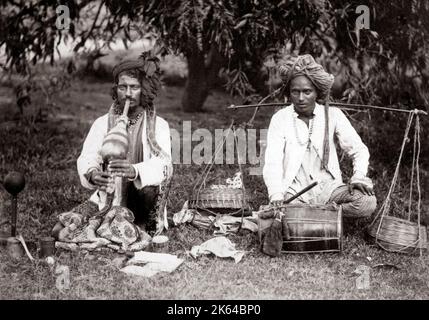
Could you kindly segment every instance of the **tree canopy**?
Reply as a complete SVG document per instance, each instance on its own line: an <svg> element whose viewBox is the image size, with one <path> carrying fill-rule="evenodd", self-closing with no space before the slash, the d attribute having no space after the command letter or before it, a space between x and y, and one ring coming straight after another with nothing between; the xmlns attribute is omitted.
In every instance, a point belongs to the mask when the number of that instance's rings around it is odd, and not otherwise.
<svg viewBox="0 0 429 320"><path fill-rule="evenodd" d="M182 102L184 110L199 112L219 73L227 77L227 89L244 96L264 89L263 67L267 58L277 59L279 53L311 53L339 77L339 90L344 99L375 103L392 104L428 105L427 91L429 80L428 52L429 22L429 1L398 0L387 3L374 0L241 0L148 0L130 1L98 0L38 1L2 0L0 4L0 49L4 50L7 60L4 67L15 68L19 72L25 72L27 62L35 63L43 59L53 59L55 49L64 36L78 41L74 51L80 51L87 40L102 37L108 43L117 39L132 40L131 31L138 31L141 36L151 30L158 34L165 47L183 55L187 58L189 73L185 92ZM57 18L56 7L61 4L68 6L72 23L69 30L59 30L54 26ZM355 9L363 5L369 9L369 29L356 29L357 19L362 15Z"/></svg>

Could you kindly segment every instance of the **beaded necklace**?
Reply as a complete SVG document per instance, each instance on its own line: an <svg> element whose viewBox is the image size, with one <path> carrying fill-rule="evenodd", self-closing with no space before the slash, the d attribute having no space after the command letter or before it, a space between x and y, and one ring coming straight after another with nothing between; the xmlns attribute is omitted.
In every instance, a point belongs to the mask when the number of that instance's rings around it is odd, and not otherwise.
<svg viewBox="0 0 429 320"><path fill-rule="evenodd" d="M143 112L142 110L141 112L137 114L134 118L130 119L129 118L128 125L131 126L135 125L141 116L142 116Z"/></svg>
<svg viewBox="0 0 429 320"><path fill-rule="evenodd" d="M293 121L294 125L295 133L298 144L302 146L307 145L307 149L310 149L311 140L310 140L313 130L314 118L311 118L309 121L309 129L308 140L306 141L302 141L299 136L297 126L297 122L296 117L293 117Z"/></svg>

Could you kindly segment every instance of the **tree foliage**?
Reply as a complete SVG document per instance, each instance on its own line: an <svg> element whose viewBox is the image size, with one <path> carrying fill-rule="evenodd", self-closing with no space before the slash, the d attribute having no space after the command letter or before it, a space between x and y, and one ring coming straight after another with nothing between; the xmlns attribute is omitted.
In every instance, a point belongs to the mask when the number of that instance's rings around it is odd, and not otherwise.
<svg viewBox="0 0 429 320"><path fill-rule="evenodd" d="M0 49L4 49L7 59L6 66L23 72L28 61L36 62L42 59L53 59L55 49L61 39L69 37L76 40L75 52L81 51L87 40L103 39L107 44L119 38L131 42L135 34L142 36L149 31L156 31L166 47L184 55L188 62L189 73L187 87L182 101L185 110L194 111L200 110L218 75L224 75L228 80L226 85L229 90L244 96L265 90L262 69L267 58L277 59L279 51L285 54L300 53L311 53L337 75L339 92L345 100L389 104L428 105L429 68L428 64L429 10L429 1L401 0L386 2L371 0L162 0L117 1L111 0L70 0L64 1L42 0L38 1L2 0L0 4ZM71 27L68 32L55 29L56 8L60 3L70 7ZM359 16L355 9L362 4L369 8L369 30L356 30L356 21Z"/></svg>
<svg viewBox="0 0 429 320"><path fill-rule="evenodd" d="M356 98L362 101L392 105L409 105L409 107L425 107L429 110L429 97L426 93L429 88L429 22L427 18L429 13L429 2L416 0L406 1L390 1L388 6L385 2L375 1L350 1L338 0L331 3L338 8L343 8L332 11L336 22L334 31L336 42L336 51L342 62L348 69L346 75L351 98ZM370 30L363 30L359 33L355 33L355 8L362 4L370 8Z"/></svg>
<svg viewBox="0 0 429 320"><path fill-rule="evenodd" d="M162 1L151 0L133 2L133 6L130 10L142 17L146 25L153 26L159 33L163 42L175 51L184 54L188 61L189 71L188 85L187 91L193 95L187 97L186 91L183 101L184 110L199 110L220 70L228 78L227 86L230 90L244 96L252 92L261 82L259 69L267 52L272 49L284 45L287 40L293 41L293 46L297 46L298 36L304 36L313 29L318 29L320 21L325 13L326 7L323 1L304 1L232 0L220 1L210 0L206 1L188 0ZM114 6L116 1L110 1L110 6Z"/></svg>

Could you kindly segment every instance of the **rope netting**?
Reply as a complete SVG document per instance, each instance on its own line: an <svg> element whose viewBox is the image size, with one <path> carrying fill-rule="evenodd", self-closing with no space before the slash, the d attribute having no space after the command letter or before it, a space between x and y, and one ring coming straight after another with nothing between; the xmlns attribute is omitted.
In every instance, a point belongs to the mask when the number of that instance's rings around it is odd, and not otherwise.
<svg viewBox="0 0 429 320"><path fill-rule="evenodd" d="M242 162L238 146L238 140L236 132L236 127L233 119L226 132L223 136L222 141L215 147L215 151L194 186L191 197L193 202L192 206L193 208L208 212L213 215L217 216L221 213L215 211L207 206L204 206L201 197L201 193L207 190L207 181L216 159L219 154L224 151L224 147L228 138L232 133L234 140L235 148L237 156L238 168L241 175L241 193L242 197L238 203L242 206L234 211L228 212L228 215L234 216L241 212L241 222L237 232L238 233L242 228L245 210L249 208L248 202L246 196L246 190L244 182L244 172L241 164ZM223 200L227 198L230 200L231 197L221 197L216 199L219 203L219 207L222 207ZM220 192L229 192L229 189L221 189ZM237 194L233 194L230 196L234 197Z"/></svg>
<svg viewBox="0 0 429 320"><path fill-rule="evenodd" d="M381 247L387 251L394 252L404 252L411 248L419 248L421 256L423 247L428 245L423 243L426 239L422 233L422 229L420 225L421 219L421 198L420 175L420 151L421 147L420 130L420 121L418 111L410 111L399 156L389 190L383 203L370 225L370 227L378 221L377 229L375 233L376 243ZM409 140L409 133L415 117L415 124L412 161L411 177L409 197L408 216L406 221L411 223L413 192L413 185L415 180L417 188L417 239L413 240L412 230L414 230L413 225L409 223L403 223L397 218L387 225L384 225L385 229L382 230L383 223L389 215L392 202L392 198L398 179L401 165L406 145ZM382 242L380 238L398 246L393 249L387 246Z"/></svg>

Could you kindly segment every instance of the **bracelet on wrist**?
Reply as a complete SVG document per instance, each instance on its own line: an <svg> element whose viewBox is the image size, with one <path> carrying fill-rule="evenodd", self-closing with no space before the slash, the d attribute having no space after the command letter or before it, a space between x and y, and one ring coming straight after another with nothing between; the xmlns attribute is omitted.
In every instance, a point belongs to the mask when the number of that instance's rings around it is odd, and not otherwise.
<svg viewBox="0 0 429 320"><path fill-rule="evenodd" d="M132 178L128 178L129 181L135 181L137 179L138 175L138 170L137 170L133 167L135 172L136 172L135 176Z"/></svg>
<svg viewBox="0 0 429 320"><path fill-rule="evenodd" d="M91 168L87 171L88 172L84 174L84 176L90 184L95 184L92 182L92 178L93 172L96 172L100 170L97 168Z"/></svg>

